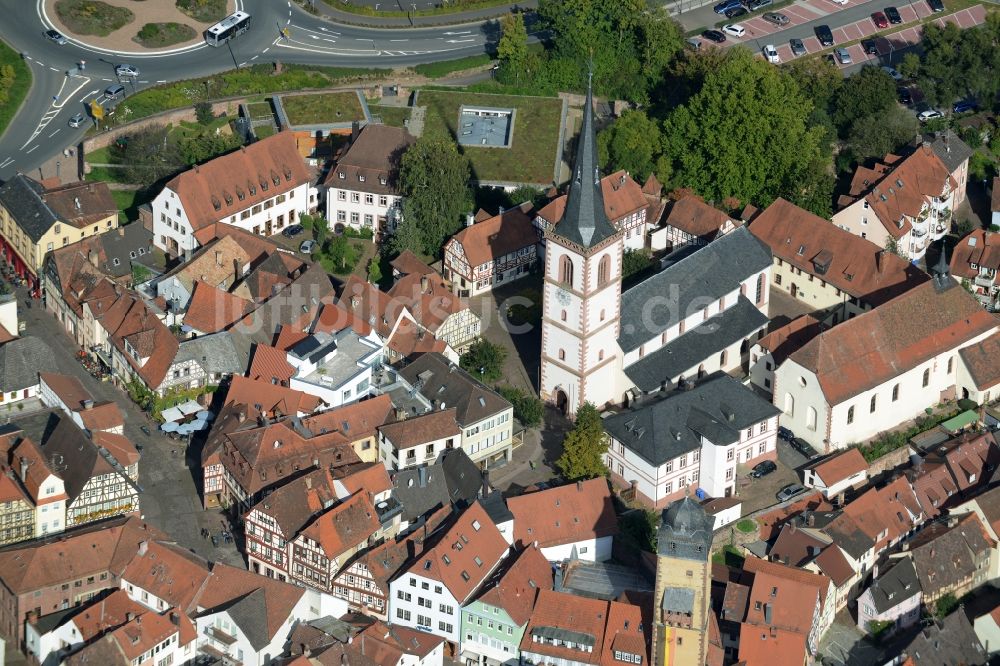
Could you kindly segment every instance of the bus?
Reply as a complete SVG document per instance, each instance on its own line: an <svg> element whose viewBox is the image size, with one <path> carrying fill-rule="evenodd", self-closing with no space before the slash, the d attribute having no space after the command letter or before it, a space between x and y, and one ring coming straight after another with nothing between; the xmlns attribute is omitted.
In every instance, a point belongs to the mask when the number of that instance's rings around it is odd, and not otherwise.
<svg viewBox="0 0 1000 666"><path fill-rule="evenodd" d="M206 42L212 46L219 46L225 43L229 40L247 31L250 27L251 17L248 13L241 11L236 12L217 23L209 27L204 34Z"/></svg>

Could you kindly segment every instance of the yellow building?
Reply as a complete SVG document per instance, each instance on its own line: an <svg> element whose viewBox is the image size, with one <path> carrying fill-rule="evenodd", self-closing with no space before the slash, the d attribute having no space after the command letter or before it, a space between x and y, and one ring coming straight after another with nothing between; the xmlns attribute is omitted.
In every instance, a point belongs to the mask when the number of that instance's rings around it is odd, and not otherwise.
<svg viewBox="0 0 1000 666"><path fill-rule="evenodd" d="M32 289L37 289L39 273L46 254L53 250L118 227L118 209L106 184L102 182L80 182L64 185L36 181L20 173L0 187L0 253L14 268L18 275L26 280Z"/></svg>
<svg viewBox="0 0 1000 666"><path fill-rule="evenodd" d="M703 507L689 496L673 503L663 511L658 532L658 545L654 603L654 616L652 649L653 661L656 666L703 666L708 660L709 642L711 567L709 555L713 536L713 518L707 515Z"/></svg>
<svg viewBox="0 0 1000 666"><path fill-rule="evenodd" d="M0 546L30 539L34 537L35 519L35 508L28 496L19 485L10 470L0 465Z"/></svg>

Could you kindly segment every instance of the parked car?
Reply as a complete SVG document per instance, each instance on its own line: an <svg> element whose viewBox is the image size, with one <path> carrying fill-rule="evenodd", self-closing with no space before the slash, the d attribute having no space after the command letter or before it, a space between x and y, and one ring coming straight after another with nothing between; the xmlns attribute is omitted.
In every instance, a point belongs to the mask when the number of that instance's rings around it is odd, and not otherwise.
<svg viewBox="0 0 1000 666"><path fill-rule="evenodd" d="M830 0L836 4L841 5L846 5L848 4L848 0Z"/></svg>
<svg viewBox="0 0 1000 666"><path fill-rule="evenodd" d="M124 95L125 89L123 85L119 84L112 84L106 88L105 93L106 96L111 99L116 99Z"/></svg>
<svg viewBox="0 0 1000 666"><path fill-rule="evenodd" d="M865 40L862 40L861 45L865 53L871 55L878 55L877 42L873 39L869 39Z"/></svg>
<svg viewBox="0 0 1000 666"><path fill-rule="evenodd" d="M814 31L822 46L827 47L832 46L834 43L833 35L831 29L826 25L819 25L814 28Z"/></svg>
<svg viewBox="0 0 1000 666"><path fill-rule="evenodd" d="M777 12L769 12L762 15L764 20L777 26L786 26L790 21L786 14Z"/></svg>
<svg viewBox="0 0 1000 666"><path fill-rule="evenodd" d="M713 7L714 12L721 15L727 13L725 12L733 8L742 6L742 0L724 0Z"/></svg>
<svg viewBox="0 0 1000 666"><path fill-rule="evenodd" d="M971 100L961 100L963 101L956 102L953 107L953 113L964 113L976 110L977 106L976 102Z"/></svg>
<svg viewBox="0 0 1000 666"><path fill-rule="evenodd" d="M942 12L946 9L942 0L928 0L928 4L932 10L932 11L936 13Z"/></svg>
<svg viewBox="0 0 1000 666"><path fill-rule="evenodd" d="M846 48L837 48L834 52L839 63L843 65L848 65L853 63L852 57Z"/></svg>
<svg viewBox="0 0 1000 666"><path fill-rule="evenodd" d="M722 43L726 41L726 35L718 30L711 29L703 32L701 36L704 38L716 43Z"/></svg>
<svg viewBox="0 0 1000 666"><path fill-rule="evenodd" d="M697 51L701 50L702 44L701 40L697 38L688 38L686 42L687 47L693 49L691 50Z"/></svg>
<svg viewBox="0 0 1000 666"><path fill-rule="evenodd" d="M902 23L902 19L900 14L897 8L892 6L885 8L884 12L890 24L897 25Z"/></svg>
<svg viewBox="0 0 1000 666"><path fill-rule="evenodd" d="M812 458L819 455L811 446L809 443L802 439L797 437L794 437L789 440L789 445L794 449L807 458Z"/></svg>
<svg viewBox="0 0 1000 666"><path fill-rule="evenodd" d="M765 58L769 63L777 64L780 63L780 57L774 45L769 44L764 47L762 51Z"/></svg>
<svg viewBox="0 0 1000 666"><path fill-rule="evenodd" d="M755 11L770 5L773 3L773 0L750 0L747 5L748 9L751 11Z"/></svg>
<svg viewBox="0 0 1000 666"><path fill-rule="evenodd" d="M779 502L783 502L788 500L805 491L805 487L798 483L795 483L784 486L776 495Z"/></svg>
<svg viewBox="0 0 1000 666"><path fill-rule="evenodd" d="M288 238L292 238L302 233L304 228L300 225L296 224L287 227L282 231L282 235Z"/></svg>
<svg viewBox="0 0 1000 666"><path fill-rule="evenodd" d="M907 87L900 87L896 89L899 102L903 104L908 106L913 103L912 95L910 89Z"/></svg>
<svg viewBox="0 0 1000 666"><path fill-rule="evenodd" d="M299 248L299 252L306 254L311 254L318 249L318 242L312 239L309 239L302 242Z"/></svg>
<svg viewBox="0 0 1000 666"><path fill-rule="evenodd" d="M56 44L63 45L67 44L67 40L62 34L55 30L49 30L44 33L46 38L56 43Z"/></svg>
<svg viewBox="0 0 1000 666"><path fill-rule="evenodd" d="M934 119L938 119L943 117L942 113L936 110L931 109L922 112L918 115L918 119L921 123L925 123L929 121Z"/></svg>
<svg viewBox="0 0 1000 666"><path fill-rule="evenodd" d="M873 22L878 29L883 29L888 28L889 22L886 16L883 12L877 11L872 14L871 17Z"/></svg>
<svg viewBox="0 0 1000 666"><path fill-rule="evenodd" d="M790 47L792 52L794 56L798 57L806 54L807 51L802 40L797 38L792 38L794 39L790 39Z"/></svg>
<svg viewBox="0 0 1000 666"><path fill-rule="evenodd" d="M78 128L83 125L86 120L86 116L82 113L78 113L69 118L69 126L73 128Z"/></svg>
<svg viewBox="0 0 1000 666"><path fill-rule="evenodd" d="M149 428L145 425L140 425L140 430L147 436L151 436L151 432Z"/></svg>
<svg viewBox="0 0 1000 666"><path fill-rule="evenodd" d="M790 440L795 437L794 433L789 429L783 426L779 426L777 436L781 439Z"/></svg>
<svg viewBox="0 0 1000 666"><path fill-rule="evenodd" d="M738 38L742 38L746 33L746 29L742 26L738 24L727 24L722 27L722 31L726 34Z"/></svg>
<svg viewBox="0 0 1000 666"><path fill-rule="evenodd" d="M753 467L750 476L753 478L760 478L777 470L777 465L772 461L766 460L759 463Z"/></svg>
<svg viewBox="0 0 1000 666"><path fill-rule="evenodd" d="M744 7L740 6L740 7L731 8L725 12L726 18L732 19L747 15L750 12Z"/></svg>
<svg viewBox="0 0 1000 666"><path fill-rule="evenodd" d="M119 64L114 67L117 77L125 77L134 78L139 76L139 70L135 66L127 64Z"/></svg>
<svg viewBox="0 0 1000 666"><path fill-rule="evenodd" d="M882 66L881 69L887 74L895 81L901 81L904 77L896 70L890 66Z"/></svg>

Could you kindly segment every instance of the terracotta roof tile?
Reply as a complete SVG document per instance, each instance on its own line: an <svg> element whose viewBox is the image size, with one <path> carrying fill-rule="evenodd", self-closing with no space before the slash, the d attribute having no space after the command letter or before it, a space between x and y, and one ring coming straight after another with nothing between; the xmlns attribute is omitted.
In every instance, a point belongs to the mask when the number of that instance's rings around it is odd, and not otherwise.
<svg viewBox="0 0 1000 666"><path fill-rule="evenodd" d="M310 182L310 174L298 152L296 139L293 133L286 131L261 140L183 172L169 181L166 186L178 194L190 224L196 232L251 206Z"/></svg>
<svg viewBox="0 0 1000 666"><path fill-rule="evenodd" d="M302 534L319 543L328 559L334 559L363 543L381 528L376 511L366 492L358 492L318 516L303 530Z"/></svg>
<svg viewBox="0 0 1000 666"><path fill-rule="evenodd" d="M508 499L508 508L514 516L515 543L528 544L536 541L542 548L618 534L618 526L610 490L606 479L600 478L569 484Z"/></svg>
<svg viewBox="0 0 1000 666"><path fill-rule="evenodd" d="M854 576L855 572L839 547L835 545L830 545L824 549L816 559L815 563L820 569L822 573L830 578L837 587L841 587Z"/></svg>
<svg viewBox="0 0 1000 666"><path fill-rule="evenodd" d="M518 206L464 228L452 237L446 244L446 249L453 244L460 245L463 254L471 269L499 259L509 254L538 243L539 239L538 234L532 222L534 215L533 207L529 201Z"/></svg>
<svg viewBox="0 0 1000 666"><path fill-rule="evenodd" d="M349 327L360 336L366 336L371 333L372 327L369 323L354 314L341 303L323 304L312 329L312 333L321 332L334 333Z"/></svg>
<svg viewBox="0 0 1000 666"><path fill-rule="evenodd" d="M851 448L829 457L812 467L828 488L858 473L868 469L868 464L864 457L857 448Z"/></svg>
<svg viewBox="0 0 1000 666"><path fill-rule="evenodd" d="M950 264L951 275L961 278L972 279L979 275L980 269L987 269L995 271L1000 269L1000 234L981 229L976 229L956 243L953 249ZM972 264L976 264L977 268L972 268Z"/></svg>
<svg viewBox="0 0 1000 666"><path fill-rule="evenodd" d="M731 219L727 214L711 206L695 196L687 196L669 205L664 223L694 236L714 238Z"/></svg>
<svg viewBox="0 0 1000 666"><path fill-rule="evenodd" d="M433 352L444 354L448 348L448 344L427 333L411 320L407 318L402 318L386 342L386 347L400 356L414 360L420 355Z"/></svg>
<svg viewBox="0 0 1000 666"><path fill-rule="evenodd" d="M406 249L390 262L393 269L401 275L416 274L420 275L432 273L435 271L431 268L414 253L410 250ZM485 217L489 217L488 213Z"/></svg>
<svg viewBox="0 0 1000 666"><path fill-rule="evenodd" d="M259 413L269 417L280 416L296 416L300 413L310 414L318 410L325 403L319 398L289 387L274 384L268 381L235 375L232 379L226 397L226 405L239 404L252 408L251 416L256 417Z"/></svg>
<svg viewBox="0 0 1000 666"><path fill-rule="evenodd" d="M171 606L175 606L187 611L192 610L205 582L210 576L209 565L179 546L152 541L146 541L144 553L141 545L135 558L131 561L122 574L122 578L132 584L167 602Z"/></svg>
<svg viewBox="0 0 1000 666"><path fill-rule="evenodd" d="M277 632L290 617L292 611L305 592L304 588L253 573L245 569L233 567L222 563L216 563L198 601L198 606L203 609L210 610L249 594L259 589L264 591L266 614L266 625L269 638L274 637Z"/></svg>
<svg viewBox="0 0 1000 666"><path fill-rule="evenodd" d="M361 131L357 139L330 171L324 184L328 187L369 192L380 194L398 194L398 171L401 156L416 139L404 129L384 125L368 124ZM344 173L344 178L340 178L340 173ZM365 177L363 182L358 177Z"/></svg>
<svg viewBox="0 0 1000 666"><path fill-rule="evenodd" d="M415 416L404 420L384 425L379 428L381 434L398 449L405 449L436 440L452 437L456 437L462 433L455 419L456 412L455 408L449 408Z"/></svg>
<svg viewBox="0 0 1000 666"><path fill-rule="evenodd" d="M881 304L928 280L928 276L905 260L860 237L853 234L783 199L779 198L755 218L749 230L770 247L775 256L807 273L817 276L840 290L874 305Z"/></svg>
<svg viewBox="0 0 1000 666"><path fill-rule="evenodd" d="M477 601L504 609L516 625L524 625L530 617L538 591L552 589L552 566L537 547L530 545L518 553L507 557L511 564L498 572L494 579L484 586L485 591L479 597Z"/></svg>
<svg viewBox="0 0 1000 666"><path fill-rule="evenodd" d="M807 635L800 632L777 629L772 630L768 627L762 627L743 622L740 629L738 653L738 663L744 666L772 666L776 664L805 664L808 657L807 646Z"/></svg>
<svg viewBox="0 0 1000 666"><path fill-rule="evenodd" d="M649 663L649 650L651 634L645 633L644 629L650 626L651 622L644 622L643 609L636 605L614 601L610 601L603 640L603 647L600 663L604 666L619 666L623 662L615 658L615 652L620 651L642 657L642 663Z"/></svg>
<svg viewBox="0 0 1000 666"><path fill-rule="evenodd" d="M1000 383L1000 331L991 336L974 344L960 349L959 353L977 388L981 390L987 390Z"/></svg>
<svg viewBox="0 0 1000 666"><path fill-rule="evenodd" d="M550 590L541 590L522 639L520 647L522 652L528 651L571 662L599 664L604 651L604 638L606 633L610 602L603 600L587 598ZM584 635L593 642L593 651L589 653L584 651L533 640L532 636L534 631L545 632L552 629L565 630Z"/></svg>
<svg viewBox="0 0 1000 666"><path fill-rule="evenodd" d="M226 330L242 319L253 306L251 302L204 282L197 281L183 320L184 324L203 334L214 333Z"/></svg>
<svg viewBox="0 0 1000 666"><path fill-rule="evenodd" d="M940 291L931 280L872 310L825 331L794 353L790 358L816 374L829 404L837 405L861 392L887 382L938 354L957 347L974 337L997 329L997 318L985 311L973 297L953 282L950 288Z"/></svg>
<svg viewBox="0 0 1000 666"><path fill-rule="evenodd" d="M93 396L76 377L52 373L40 373L39 377L60 399L69 409L79 414L86 428L92 431L109 429L124 426L124 416L115 402L95 402ZM88 400L92 402L90 408L86 406Z"/></svg>
<svg viewBox="0 0 1000 666"><path fill-rule="evenodd" d="M105 448L108 452L112 454L119 463L125 467L138 463L140 455L134 444L125 436L109 432L99 431L93 431L91 435L92 441L96 446Z"/></svg>
<svg viewBox="0 0 1000 666"><path fill-rule="evenodd" d="M253 357L247 373L248 378L278 385L287 386L291 378L296 374L296 370L287 360L287 352L268 345L258 344L254 347Z"/></svg>
<svg viewBox="0 0 1000 666"><path fill-rule="evenodd" d="M605 211L608 219L614 223L645 208L649 203L644 194L641 186L633 180L627 172L620 170L602 178L601 182ZM567 195L558 196L543 207L538 212L538 216L556 227L562 218L566 207Z"/></svg>
<svg viewBox="0 0 1000 666"><path fill-rule="evenodd" d="M820 322L811 315L806 314L796 318L787 324L772 331L756 342L763 349L771 353L775 366L779 365L793 353L821 332Z"/></svg>
<svg viewBox="0 0 1000 666"><path fill-rule="evenodd" d="M390 397L385 394L330 410L302 419L303 425L315 433L323 431L340 433L346 441L356 441L374 435L377 427L394 418L394 410Z"/></svg>

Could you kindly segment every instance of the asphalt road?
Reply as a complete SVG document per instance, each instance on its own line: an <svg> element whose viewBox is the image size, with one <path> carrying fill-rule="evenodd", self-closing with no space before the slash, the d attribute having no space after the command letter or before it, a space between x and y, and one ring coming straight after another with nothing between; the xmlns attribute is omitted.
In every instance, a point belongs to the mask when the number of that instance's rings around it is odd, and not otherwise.
<svg viewBox="0 0 1000 666"><path fill-rule="evenodd" d="M87 128L70 128L67 120L76 113L84 112L90 99L104 100L102 90L117 80L113 65L124 61L139 67L140 75L134 83L126 82L127 95L159 83L208 75L245 65L275 61L289 63L365 67L399 67L481 53L497 38L497 24L491 21L454 26L400 30L339 25L310 15L292 3L275 0L242 0L239 4L254 17L250 31L230 42L232 49L202 44L173 53L133 54L95 49L75 39L63 46L45 39L43 32L52 26L46 24L39 8L22 0L0 0L0 36L19 52L26 54L33 76L33 86L19 112L0 139L0 182L20 171L27 173L81 140ZM287 27L291 35L286 39L280 38L280 29ZM86 61L85 70L77 71L77 62Z"/></svg>

